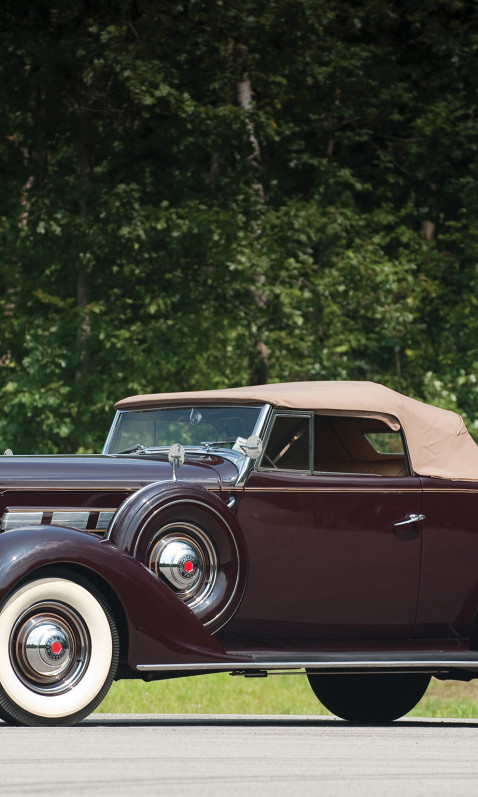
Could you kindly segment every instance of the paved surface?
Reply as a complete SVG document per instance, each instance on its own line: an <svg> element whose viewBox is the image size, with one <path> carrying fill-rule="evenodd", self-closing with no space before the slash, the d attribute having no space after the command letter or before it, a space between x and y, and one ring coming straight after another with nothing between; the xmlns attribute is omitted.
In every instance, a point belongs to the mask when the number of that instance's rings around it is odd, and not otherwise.
<svg viewBox="0 0 478 797"><path fill-rule="evenodd" d="M67 797L83 794L139 797L146 795L212 797L243 795L247 797L296 797L300 795L380 797L451 796L467 797L478 793L478 720L458 721L407 720L380 727L353 726L337 720L314 717L268 717L132 715L95 715L74 728L35 729L10 727L0 723L0 795L59 795Z"/></svg>

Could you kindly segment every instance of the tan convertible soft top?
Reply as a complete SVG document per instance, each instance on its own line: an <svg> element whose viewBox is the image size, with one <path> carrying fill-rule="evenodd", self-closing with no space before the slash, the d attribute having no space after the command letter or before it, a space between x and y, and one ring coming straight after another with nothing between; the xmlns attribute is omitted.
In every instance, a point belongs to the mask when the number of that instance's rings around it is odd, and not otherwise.
<svg viewBox="0 0 478 797"><path fill-rule="evenodd" d="M412 466L415 473L426 476L478 481L478 447L470 436L461 417L456 413L438 408L407 397L382 385L370 382L333 381L314 381L271 384L214 390L156 394L131 396L118 402L115 408L123 410L152 408L165 405L246 404L260 404L265 403L281 408L312 410L319 413L342 414L358 414L381 418L393 428L397 428L397 420L404 430Z"/></svg>

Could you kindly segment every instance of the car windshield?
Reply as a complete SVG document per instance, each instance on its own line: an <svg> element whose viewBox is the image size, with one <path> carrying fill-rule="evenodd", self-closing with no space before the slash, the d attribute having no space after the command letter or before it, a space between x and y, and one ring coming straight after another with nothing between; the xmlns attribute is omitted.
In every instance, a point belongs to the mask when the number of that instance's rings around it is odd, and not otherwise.
<svg viewBox="0 0 478 797"><path fill-rule="evenodd" d="M133 453L144 448L168 447L175 443L180 443L184 446L198 446L220 448L232 448L239 438L248 438L254 431L261 411L260 407L239 406L213 407L188 407L125 411L118 413L105 453Z"/></svg>

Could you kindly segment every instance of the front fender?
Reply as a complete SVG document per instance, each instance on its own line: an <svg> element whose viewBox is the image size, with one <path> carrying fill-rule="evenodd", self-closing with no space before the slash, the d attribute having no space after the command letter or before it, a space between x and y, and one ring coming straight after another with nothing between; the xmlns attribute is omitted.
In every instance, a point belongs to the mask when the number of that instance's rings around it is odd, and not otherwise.
<svg viewBox="0 0 478 797"><path fill-rule="evenodd" d="M82 569L87 577L88 571L107 584L116 596L125 613L128 635L128 663L133 670L140 664L176 664L196 662L219 662L228 660L224 649L195 616L175 595L171 589L163 583L146 567L127 552L118 548L111 540L101 540L84 532L60 526L39 526L6 532L0 535L0 601L1 605L20 583L42 568L54 565L73 566Z"/></svg>

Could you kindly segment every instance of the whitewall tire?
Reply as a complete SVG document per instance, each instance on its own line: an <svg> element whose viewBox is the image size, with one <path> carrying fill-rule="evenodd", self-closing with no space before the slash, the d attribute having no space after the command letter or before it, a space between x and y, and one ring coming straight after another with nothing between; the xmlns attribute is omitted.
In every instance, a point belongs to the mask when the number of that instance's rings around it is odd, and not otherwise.
<svg viewBox="0 0 478 797"><path fill-rule="evenodd" d="M112 614L101 593L85 579L72 573L60 573L28 582L15 591L6 602L0 612L0 716L8 721L23 725L68 725L79 721L96 708L106 694L115 675L119 653L118 635Z"/></svg>

